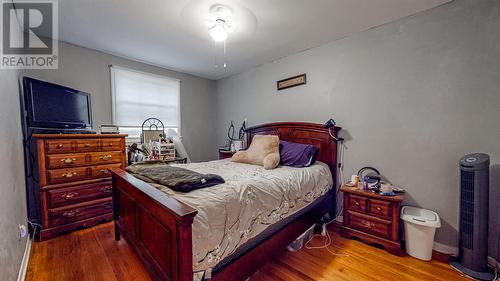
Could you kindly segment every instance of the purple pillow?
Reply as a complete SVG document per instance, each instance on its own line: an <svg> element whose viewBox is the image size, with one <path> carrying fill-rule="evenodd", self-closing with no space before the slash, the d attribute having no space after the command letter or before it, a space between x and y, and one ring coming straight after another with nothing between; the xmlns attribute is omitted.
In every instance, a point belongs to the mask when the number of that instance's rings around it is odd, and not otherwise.
<svg viewBox="0 0 500 281"><path fill-rule="evenodd" d="M290 142L280 140L279 148L280 152L280 165L286 166L297 167L307 167L313 165L317 159L319 153L319 149L312 145L306 144L302 144Z"/></svg>

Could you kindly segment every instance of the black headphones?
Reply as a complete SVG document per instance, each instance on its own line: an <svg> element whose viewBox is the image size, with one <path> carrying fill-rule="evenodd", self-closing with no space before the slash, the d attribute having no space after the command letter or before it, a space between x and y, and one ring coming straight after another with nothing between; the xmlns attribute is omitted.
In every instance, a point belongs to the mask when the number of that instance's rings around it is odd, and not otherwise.
<svg viewBox="0 0 500 281"><path fill-rule="evenodd" d="M374 184L373 186L377 188L379 187L381 178L380 177L380 173L376 168L367 166L360 169L357 174L360 179L360 180L364 180L364 177L368 177Z"/></svg>

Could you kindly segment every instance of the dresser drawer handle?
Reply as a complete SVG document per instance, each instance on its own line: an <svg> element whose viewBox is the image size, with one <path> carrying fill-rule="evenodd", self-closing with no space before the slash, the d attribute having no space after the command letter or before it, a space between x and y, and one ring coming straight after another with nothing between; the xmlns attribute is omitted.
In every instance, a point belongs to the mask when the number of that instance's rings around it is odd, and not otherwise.
<svg viewBox="0 0 500 281"><path fill-rule="evenodd" d="M63 144L59 144L58 143L57 148L62 148L63 146Z"/></svg>
<svg viewBox="0 0 500 281"><path fill-rule="evenodd" d="M365 220L363 220L362 219L361 224L366 227L371 229L372 228L375 226L373 223Z"/></svg>
<svg viewBox="0 0 500 281"><path fill-rule="evenodd" d="M355 202L354 204L359 207L360 205L360 203L359 202Z"/></svg>
<svg viewBox="0 0 500 281"><path fill-rule="evenodd" d="M102 175L107 174L109 173L107 169L103 169L98 172Z"/></svg>
<svg viewBox="0 0 500 281"><path fill-rule="evenodd" d="M111 143L109 143L108 146L111 147L114 145Z"/></svg>
<svg viewBox="0 0 500 281"><path fill-rule="evenodd" d="M76 175L78 174L75 172L70 172L68 173L63 173L62 176L66 178L71 178Z"/></svg>
<svg viewBox="0 0 500 281"><path fill-rule="evenodd" d="M103 204L103 208L105 209L109 209L112 208L112 203L108 202L108 203Z"/></svg>
<svg viewBox="0 0 500 281"><path fill-rule="evenodd" d="M99 157L102 159L100 160L107 161L112 159L112 155L106 155Z"/></svg>
<svg viewBox="0 0 500 281"><path fill-rule="evenodd" d="M68 192L70 193L65 193L62 195L61 196L63 199L68 200L72 199L79 194L76 192Z"/></svg>
<svg viewBox="0 0 500 281"><path fill-rule="evenodd" d="M383 210L379 207L378 207L375 209L379 212L381 212Z"/></svg>
<svg viewBox="0 0 500 281"><path fill-rule="evenodd" d="M112 193L112 186L104 186L106 187L102 187L100 190L101 192L107 194Z"/></svg>
<svg viewBox="0 0 500 281"><path fill-rule="evenodd" d="M84 146L87 148L90 147L90 144L86 143Z"/></svg>
<svg viewBox="0 0 500 281"><path fill-rule="evenodd" d="M62 216L67 217L73 217L80 212L77 210L69 210L71 211L67 211L63 212Z"/></svg>
<svg viewBox="0 0 500 281"><path fill-rule="evenodd" d="M71 164L75 161L77 160L74 158L63 158L65 159L61 159L61 162L65 164Z"/></svg>

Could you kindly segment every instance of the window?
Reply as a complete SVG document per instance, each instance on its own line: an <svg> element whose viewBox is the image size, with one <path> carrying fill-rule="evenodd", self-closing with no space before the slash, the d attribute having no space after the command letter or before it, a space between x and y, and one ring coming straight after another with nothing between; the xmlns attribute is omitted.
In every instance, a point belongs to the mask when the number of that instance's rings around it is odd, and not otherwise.
<svg viewBox="0 0 500 281"><path fill-rule="evenodd" d="M166 130L173 130L179 134L180 128L180 80L118 67L112 65L111 70L112 108L113 124L120 126L120 132L128 134L130 139L136 141L140 141L141 126L144 120L153 117L160 119L163 123Z"/></svg>

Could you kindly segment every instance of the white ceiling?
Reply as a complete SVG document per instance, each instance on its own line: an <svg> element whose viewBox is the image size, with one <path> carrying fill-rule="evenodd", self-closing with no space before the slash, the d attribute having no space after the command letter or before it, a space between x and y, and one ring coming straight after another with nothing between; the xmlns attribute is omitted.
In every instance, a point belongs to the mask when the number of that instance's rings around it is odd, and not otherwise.
<svg viewBox="0 0 500 281"><path fill-rule="evenodd" d="M389 22L450 1L451 0L218 0L59 0L59 39L78 45L211 79L220 79L268 62ZM235 17L241 17L240 29L229 35L227 46L227 68L215 67L216 52L221 53L221 49L216 49L208 34L208 29L204 26L203 9L215 3L225 3L235 10Z"/></svg>

